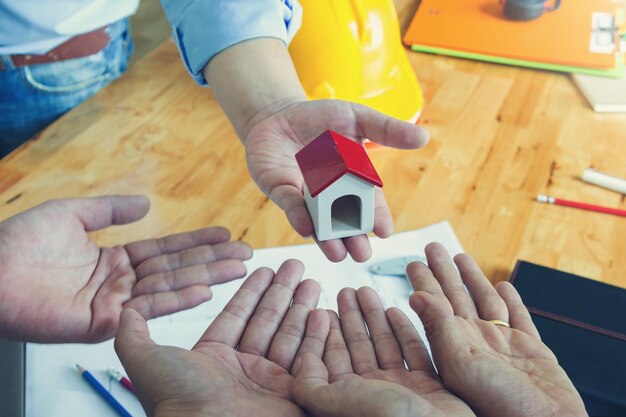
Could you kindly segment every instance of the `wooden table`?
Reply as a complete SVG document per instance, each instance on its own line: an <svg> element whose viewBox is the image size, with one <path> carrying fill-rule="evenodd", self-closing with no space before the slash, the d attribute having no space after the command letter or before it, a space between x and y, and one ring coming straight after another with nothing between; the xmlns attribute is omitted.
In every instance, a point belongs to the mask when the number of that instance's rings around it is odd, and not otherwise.
<svg viewBox="0 0 626 417"><path fill-rule="evenodd" d="M399 232L449 219L467 252L475 257L493 283L507 278L518 258L626 287L626 218L536 203L533 199L539 193L626 209L625 196L585 184L576 178L589 166L626 178L626 116L594 114L567 75L407 52L425 93L425 107L421 122L431 130L432 142L421 151L375 150L370 155L386 185L384 189ZM59 120L36 138L0 162L0 219L52 198L119 193L145 193L153 200L149 217L134 225L114 228L96 234L97 241L108 245L210 225L223 225L231 229L234 239L243 238L257 248L304 243L288 224L282 212L259 191L247 172L243 149L210 90L196 86L185 71L172 42L167 42L132 68L121 79ZM416 8L414 1L396 0L403 29Z"/></svg>

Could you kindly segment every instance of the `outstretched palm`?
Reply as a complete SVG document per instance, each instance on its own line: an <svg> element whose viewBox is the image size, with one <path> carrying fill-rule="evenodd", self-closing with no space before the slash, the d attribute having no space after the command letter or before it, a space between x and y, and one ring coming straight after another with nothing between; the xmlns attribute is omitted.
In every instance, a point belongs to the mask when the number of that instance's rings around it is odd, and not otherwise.
<svg viewBox="0 0 626 417"><path fill-rule="evenodd" d="M251 125L244 139L247 161L251 175L262 191L284 211L292 227L303 236L314 235L313 225L305 206L303 194L303 178L295 159L295 154L305 145L327 129L334 130L357 141L367 138L383 145L403 149L414 149L424 146L427 141L427 134L422 129L414 125L396 120L363 106L347 102L330 100L294 102ZM320 248L331 261L340 261L349 253L356 261L365 261L372 255L367 236L362 235L340 240L332 240L319 243ZM391 215L380 189L376 190L376 199L374 233L380 237L390 236L393 228Z"/></svg>
<svg viewBox="0 0 626 417"><path fill-rule="evenodd" d="M442 328L440 336L432 338L431 345L437 359L438 368L447 386L479 410L484 409L484 416L510 415L569 416L585 415L580 398L566 374L559 365L554 355L537 337L529 335L517 329L501 328L481 319L465 318L456 316ZM430 324L432 334L436 334L436 324ZM515 402L507 392L514 392ZM513 404L524 404L524 407L513 410L519 406ZM487 413L487 409L497 411Z"/></svg>
<svg viewBox="0 0 626 417"><path fill-rule="evenodd" d="M334 313L330 313L330 329L323 361L308 354L296 372L295 398L308 411L316 416L369 417L438 416L473 417L474 413L467 405L444 387L433 367L427 352L410 320L399 309L391 309L385 312L378 296L371 288L362 288L355 292L352 288L342 290L338 297L340 320ZM348 397L354 402L345 402Z"/></svg>
<svg viewBox="0 0 626 417"><path fill-rule="evenodd" d="M293 379L285 369L258 355L239 352L230 347L220 343L205 343L191 351L178 348L153 345L142 350L140 358L130 357L151 368L149 372L150 381L146 391L144 385L139 388L140 398L147 409L148 415L171 416L191 415L222 416L243 416L270 415L280 417L303 416L299 408L289 400L289 388ZM132 365L126 365L134 384L138 385L137 377L133 377ZM194 410L194 413L186 414L183 410ZM144 400L141 394L149 396L150 400ZM153 403L151 398L159 398L158 403ZM140 318L134 313L135 319Z"/></svg>
<svg viewBox="0 0 626 417"><path fill-rule="evenodd" d="M468 255L460 255L455 258L460 276L442 245L432 244L425 248L429 266L415 263L409 265L408 272L414 288L418 291L411 297L411 305L424 323L437 368L446 386L484 416L586 416L584 405L574 387L552 352L541 341L529 314L513 286L507 282L499 284L496 289L489 283L473 260ZM510 321L510 327L494 325L490 320ZM471 294L463 289L463 282Z"/></svg>
<svg viewBox="0 0 626 417"><path fill-rule="evenodd" d="M149 415L174 416L208 415L213 416L257 416L296 417L305 415L290 399L293 377L288 373L297 351L322 351L324 346L315 343L315 338L306 338L304 332L298 333L293 329L304 329L307 318L319 299L320 289L316 282L309 280L300 282L304 267L297 261L286 261L276 274L266 268L255 271L246 281L191 351L177 348L158 346L148 339L148 331L145 321L132 310L124 310L120 330L116 338L116 349L139 394L142 404Z"/></svg>
<svg viewBox="0 0 626 417"><path fill-rule="evenodd" d="M8 337L34 341L72 341L95 342L111 338L117 329L120 313L124 305L132 307L141 313L146 319L192 307L210 298L211 292L208 286L244 276L246 271L242 261L250 257L251 251L247 245L239 242L229 242L229 232L222 228L211 228L158 239L145 240L111 248L99 248L89 237L87 232L117 224L129 223L144 217L150 205L145 197L102 197L100 198L50 201L6 220L0 224L0 331Z"/></svg>

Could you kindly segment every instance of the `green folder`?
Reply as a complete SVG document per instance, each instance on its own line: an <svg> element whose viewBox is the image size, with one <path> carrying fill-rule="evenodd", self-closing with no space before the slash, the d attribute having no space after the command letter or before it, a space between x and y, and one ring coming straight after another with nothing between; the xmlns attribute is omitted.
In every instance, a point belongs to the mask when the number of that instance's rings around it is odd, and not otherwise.
<svg viewBox="0 0 626 417"><path fill-rule="evenodd" d="M461 58L484 61L494 63L546 70L574 73L579 73L606 77L621 78L625 73L625 69L624 60L621 54L616 54L616 63L614 68L608 69L597 69L547 63L508 58L486 55L475 53L459 51L442 48L418 45L411 45L413 51L444 55Z"/></svg>

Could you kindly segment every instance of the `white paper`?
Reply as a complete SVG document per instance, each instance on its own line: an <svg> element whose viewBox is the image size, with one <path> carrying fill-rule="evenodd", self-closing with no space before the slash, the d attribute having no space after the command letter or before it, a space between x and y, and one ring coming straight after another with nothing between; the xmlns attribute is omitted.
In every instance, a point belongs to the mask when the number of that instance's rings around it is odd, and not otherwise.
<svg viewBox="0 0 626 417"><path fill-rule="evenodd" d="M106 372L107 368L123 369L113 349L113 340L93 345L69 344L46 345L42 344L26 344L26 417L53 417L114 416L115 412L85 382L74 367L77 363L92 373L133 416L146 416L137 399L114 380L110 380ZM427 244L435 241L443 244L452 255L462 252L462 248L449 223L443 222L421 229L397 234L387 239L371 239L373 256L370 261L360 264L349 259L339 263L330 263L315 244L256 250L252 259L246 263L249 273L262 265L276 270L285 259L298 259L306 265L304 279L311 278L320 281L323 290L318 307L336 309L336 295L344 287L359 288L363 286L373 287L380 295L385 307L399 307L413 321L424 340L423 328L416 315L408 306L408 298L411 293L407 279L400 277L372 275L369 271L370 265L399 256L424 255L424 249ZM160 344L191 348L203 333L207 326L222 309L243 281L239 280L213 288L213 299L193 309L150 321L149 326L152 339Z"/></svg>

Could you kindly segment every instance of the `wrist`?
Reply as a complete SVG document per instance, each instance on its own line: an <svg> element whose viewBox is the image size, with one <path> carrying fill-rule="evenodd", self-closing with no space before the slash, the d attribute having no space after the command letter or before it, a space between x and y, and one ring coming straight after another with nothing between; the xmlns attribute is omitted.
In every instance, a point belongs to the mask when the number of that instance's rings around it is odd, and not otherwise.
<svg viewBox="0 0 626 417"><path fill-rule="evenodd" d="M265 119L273 115L283 111L295 104L306 101L306 98L298 97L284 97L286 98L279 99L260 108L250 115L242 125L240 139L244 146L246 146L247 139L254 126Z"/></svg>
<svg viewBox="0 0 626 417"><path fill-rule="evenodd" d="M298 78L292 61L285 44L281 40L270 38L258 38L241 42L230 47L217 54L202 71L204 75L240 138L242 142L254 124L272 114L287 107L294 102L306 100L306 96Z"/></svg>

